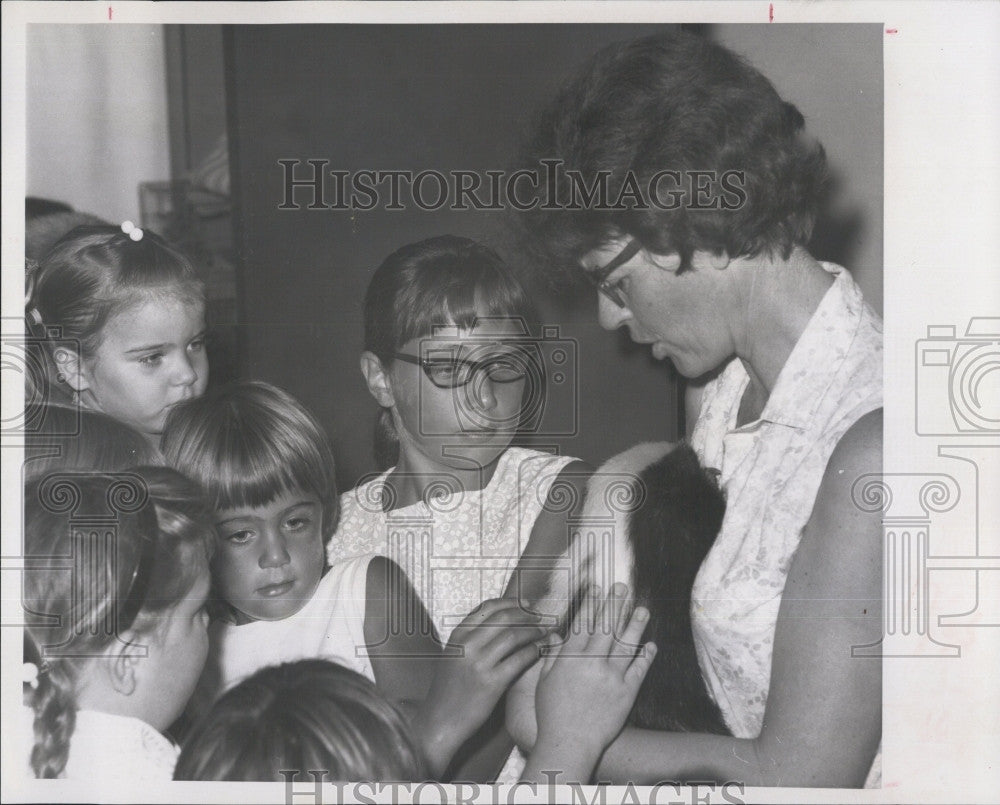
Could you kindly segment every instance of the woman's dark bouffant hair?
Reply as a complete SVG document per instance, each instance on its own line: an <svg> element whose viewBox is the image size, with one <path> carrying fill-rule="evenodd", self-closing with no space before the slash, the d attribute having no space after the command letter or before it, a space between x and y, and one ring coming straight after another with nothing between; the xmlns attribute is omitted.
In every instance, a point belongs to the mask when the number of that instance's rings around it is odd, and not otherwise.
<svg viewBox="0 0 1000 805"><path fill-rule="evenodd" d="M376 355L386 368L394 361L392 354L411 339L433 336L435 326L455 325L463 329L473 329L479 316L520 318L528 331L535 325L537 314L525 290L498 255L488 247L463 237L444 235L403 246L386 258L373 275L366 293L364 309L364 349ZM375 439L376 461L381 470L389 468L398 461L398 441L389 409L382 409L376 422Z"/></svg>
<svg viewBox="0 0 1000 805"><path fill-rule="evenodd" d="M650 204L622 208L544 209L542 204L514 219L535 253L533 260L554 286L579 279L579 260L590 251L619 236L631 236L656 254L680 254L682 271L688 269L694 250L725 251L732 257L780 254L787 259L793 247L809 241L826 180L826 159L822 147L803 138L804 118L794 106L782 100L766 77L727 49L694 34L676 31L614 45L598 53L579 76L561 91L542 119L523 161L536 171L544 158L564 161L560 170L579 170L589 187L598 171L608 171L610 208L631 174L645 195L652 179L663 170L680 172L682 181L668 188L682 192L666 211ZM742 172L745 199L733 209L698 209L689 171ZM569 180L559 183L562 200L569 191Z"/></svg>
<svg viewBox="0 0 1000 805"><path fill-rule="evenodd" d="M179 757L174 776L175 780L260 781L285 781L280 770L325 770L330 780L353 782L371 780L405 782L425 779L423 758L405 719L368 679L349 669L324 660L312 659L262 669L223 695L198 724Z"/></svg>

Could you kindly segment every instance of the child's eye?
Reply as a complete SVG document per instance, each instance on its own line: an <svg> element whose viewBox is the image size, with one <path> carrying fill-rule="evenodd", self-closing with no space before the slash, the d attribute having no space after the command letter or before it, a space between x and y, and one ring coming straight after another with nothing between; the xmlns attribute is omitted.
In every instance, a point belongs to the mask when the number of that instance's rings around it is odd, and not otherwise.
<svg viewBox="0 0 1000 805"><path fill-rule="evenodd" d="M188 347L189 351L195 352L199 352L205 348L205 337L199 337L189 343Z"/></svg>
<svg viewBox="0 0 1000 805"><path fill-rule="evenodd" d="M427 364L428 371L432 375L434 379L443 380L449 380L459 373L458 364L451 362L436 362Z"/></svg>
<svg viewBox="0 0 1000 805"><path fill-rule="evenodd" d="M161 365L163 358L163 353L158 352L140 357L139 360L140 364L149 367L155 367Z"/></svg>
<svg viewBox="0 0 1000 805"><path fill-rule="evenodd" d="M237 544L244 544L250 541L253 536L253 532L249 530L239 530L241 531L230 532L224 536L225 541Z"/></svg>
<svg viewBox="0 0 1000 805"><path fill-rule="evenodd" d="M286 529L293 531L300 530L306 528L311 522L309 518L303 517L293 517L286 520Z"/></svg>

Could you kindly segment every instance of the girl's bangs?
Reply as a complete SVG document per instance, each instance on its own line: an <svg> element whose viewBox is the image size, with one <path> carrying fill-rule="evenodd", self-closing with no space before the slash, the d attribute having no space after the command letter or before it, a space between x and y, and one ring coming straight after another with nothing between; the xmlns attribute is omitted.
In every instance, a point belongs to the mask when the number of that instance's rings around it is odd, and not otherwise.
<svg viewBox="0 0 1000 805"><path fill-rule="evenodd" d="M455 326L463 330L471 330L480 318L489 317L520 319L529 328L534 322L534 310L521 285L491 265L482 263L465 264L462 269L443 272L447 281L430 287L413 289L403 308L407 314L403 318L398 346L416 338L434 336L436 327Z"/></svg>

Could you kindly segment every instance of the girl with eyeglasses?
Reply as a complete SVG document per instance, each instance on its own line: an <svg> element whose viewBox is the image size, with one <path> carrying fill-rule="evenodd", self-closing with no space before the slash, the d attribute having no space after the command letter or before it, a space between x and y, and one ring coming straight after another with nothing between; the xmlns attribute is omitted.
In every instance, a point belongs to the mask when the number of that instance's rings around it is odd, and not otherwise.
<svg viewBox="0 0 1000 805"><path fill-rule="evenodd" d="M55 473L27 484L25 499L25 535L24 605L27 616L24 671L26 716L34 722L29 764L34 777L85 780L100 790L132 780L171 780L179 749L163 733L183 711L205 663L208 647L206 602L210 587L209 562L215 538L198 491L179 474L166 468L144 468L124 473Z"/></svg>
<svg viewBox="0 0 1000 805"><path fill-rule="evenodd" d="M571 458L510 445L528 412L543 404L544 375L542 356L531 336L532 307L525 292L494 251L463 237L442 236L404 246L386 259L373 275L365 299L365 349L359 362L369 390L380 407L375 438L376 458L384 471L341 496L341 520L327 550L331 562L370 552L389 556L406 570L444 643L463 617L485 600L505 594L533 604L543 592L553 559L566 549L568 502L581 499L588 468ZM498 718L492 747L468 761L465 779L493 779L511 746Z"/></svg>

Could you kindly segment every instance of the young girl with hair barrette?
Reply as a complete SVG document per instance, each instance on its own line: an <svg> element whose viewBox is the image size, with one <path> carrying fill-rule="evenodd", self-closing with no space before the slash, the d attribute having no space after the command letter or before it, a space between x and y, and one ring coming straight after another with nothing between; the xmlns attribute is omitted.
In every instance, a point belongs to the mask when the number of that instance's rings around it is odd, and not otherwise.
<svg viewBox="0 0 1000 805"><path fill-rule="evenodd" d="M190 261L160 237L127 221L121 226L80 226L68 233L26 274L26 325L29 337L43 349L38 359L44 368L28 390L29 405L54 401L73 402L104 413L129 425L155 444L171 404L202 394L208 380L208 362L205 350L205 301L203 285Z"/></svg>
<svg viewBox="0 0 1000 805"><path fill-rule="evenodd" d="M176 406L169 414L161 446L169 464L189 474L201 486L214 512L218 543L212 569L219 611L210 628L211 658L188 714L195 718L220 693L264 666L306 658L331 659L373 680L387 698L408 708L431 774L441 779L458 747L484 722L514 678L535 661L544 631L511 600L489 600L454 632L454 649L443 656L425 609L404 574L392 560L370 554L328 564L324 550L336 527L339 510L333 460L322 427L294 398L276 387L255 381L222 386L201 398Z"/></svg>
<svg viewBox="0 0 1000 805"><path fill-rule="evenodd" d="M531 604L543 595L554 560L567 548L568 501L581 501L589 468L575 459L511 445L527 420L545 405L544 346L530 336L537 317L527 294L497 254L469 238L442 236L403 246L384 261L371 278L364 306L365 349L360 364L369 390L380 407L375 448L384 472L341 496L341 523L327 550L331 561L369 552L388 555L406 569L444 641L458 622L484 599L502 595ZM479 754L480 775L493 778L513 744L503 736L502 718L497 718L492 747ZM516 770L512 765L503 778L512 780Z"/></svg>
<svg viewBox="0 0 1000 805"><path fill-rule="evenodd" d="M170 779L179 749L162 733L182 711L202 670L208 649L206 602L210 586L209 560L213 545L211 526L197 490L179 474L166 468L142 468L124 474L63 473L32 481L26 487L24 536L28 564L24 572L24 601L26 614L25 699L33 723L34 743L29 754L34 777L85 780L102 791L121 784ZM95 517L105 525L94 528Z"/></svg>

